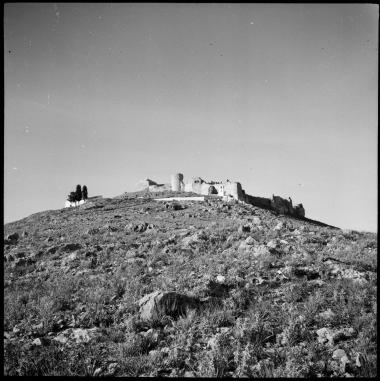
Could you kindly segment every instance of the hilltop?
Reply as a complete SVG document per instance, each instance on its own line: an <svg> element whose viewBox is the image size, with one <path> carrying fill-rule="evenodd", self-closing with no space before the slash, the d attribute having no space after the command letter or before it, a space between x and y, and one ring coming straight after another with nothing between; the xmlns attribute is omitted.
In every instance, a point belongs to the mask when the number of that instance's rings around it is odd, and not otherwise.
<svg viewBox="0 0 380 381"><path fill-rule="evenodd" d="M219 197L205 196L205 202L189 201L173 202L155 201L153 197L192 196L197 194L168 191L164 193L143 192L127 193L114 198L99 198L76 207L42 212L4 226L4 338L5 356L4 371L6 375L175 376L285 377L375 376L377 372L377 234L342 230L238 202L225 202Z"/></svg>

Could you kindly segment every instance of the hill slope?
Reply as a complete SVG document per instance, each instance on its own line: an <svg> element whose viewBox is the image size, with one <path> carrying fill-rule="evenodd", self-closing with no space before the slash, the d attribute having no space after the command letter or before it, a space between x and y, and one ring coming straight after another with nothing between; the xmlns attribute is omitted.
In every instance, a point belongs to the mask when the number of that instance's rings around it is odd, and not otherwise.
<svg viewBox="0 0 380 381"><path fill-rule="evenodd" d="M155 201L142 193L135 193L109 199L99 199L79 207L38 213L16 222L5 225L4 264L4 317L5 375L20 375L215 376L251 377L376 376L376 355L377 235L371 233L347 232L283 216L248 205L230 204L211 198L203 202L164 203ZM175 292L169 309L179 310L186 296L195 303L181 310L182 314L160 314L150 319L140 313L138 301L154 291Z"/></svg>

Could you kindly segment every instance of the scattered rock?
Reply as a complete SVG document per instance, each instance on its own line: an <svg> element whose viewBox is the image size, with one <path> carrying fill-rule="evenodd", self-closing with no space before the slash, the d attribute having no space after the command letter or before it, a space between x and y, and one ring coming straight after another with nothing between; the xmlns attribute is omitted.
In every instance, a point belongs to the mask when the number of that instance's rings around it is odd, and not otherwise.
<svg viewBox="0 0 380 381"><path fill-rule="evenodd" d="M140 233L144 232L148 229L153 229L154 227L154 225L153 224L149 224L145 222L139 224L135 224L131 223L125 226L125 230L132 232L136 232Z"/></svg>
<svg viewBox="0 0 380 381"><path fill-rule="evenodd" d="M238 246L239 251L252 251L256 242L254 238L250 236L248 236L245 240L240 243L239 248Z"/></svg>
<svg viewBox="0 0 380 381"><path fill-rule="evenodd" d="M318 342L323 344L327 343L331 346L340 341L349 339L353 337L356 333L354 329L351 327L338 330L329 329L325 327L316 331L316 332L318 336Z"/></svg>
<svg viewBox="0 0 380 381"><path fill-rule="evenodd" d="M91 228L87 230L86 233L90 235L94 235L99 234L100 230L97 228Z"/></svg>
<svg viewBox="0 0 380 381"><path fill-rule="evenodd" d="M188 237L183 238L181 242L184 247L190 246L201 242L207 240L207 236L204 231L200 231Z"/></svg>
<svg viewBox="0 0 380 381"><path fill-rule="evenodd" d="M334 341L333 336L333 332L329 329L324 327L316 331L316 332L318 336L318 342L322 344L325 344L327 341L329 345L333 345Z"/></svg>
<svg viewBox="0 0 380 381"><path fill-rule="evenodd" d="M216 277L216 281L219 283L224 283L226 278L224 277L226 276L219 275Z"/></svg>
<svg viewBox="0 0 380 381"><path fill-rule="evenodd" d="M35 330L43 329L43 324L41 321L41 323L34 325L31 327L34 331Z"/></svg>
<svg viewBox="0 0 380 381"><path fill-rule="evenodd" d="M252 223L256 225L260 225L261 223L261 221L259 217L255 216L254 216L252 220Z"/></svg>
<svg viewBox="0 0 380 381"><path fill-rule="evenodd" d="M73 261L77 259L78 259L78 253L76 252L74 252L70 254L65 258L65 261Z"/></svg>
<svg viewBox="0 0 380 381"><path fill-rule="evenodd" d="M364 284L368 282L366 278L364 273L357 271L353 269L344 269L341 273L341 277L346 279L350 279L354 282L361 284Z"/></svg>
<svg viewBox="0 0 380 381"><path fill-rule="evenodd" d="M41 340L39 338L35 338L37 339L33 340L32 344L36 346L41 346L42 344Z"/></svg>
<svg viewBox="0 0 380 381"><path fill-rule="evenodd" d="M144 258L138 257L134 257L130 258L127 258L125 262L128 264L132 264L133 263L137 264L142 265L146 264L146 260Z"/></svg>
<svg viewBox="0 0 380 381"><path fill-rule="evenodd" d="M254 256L257 257L263 257L268 256L270 255L270 251L268 249L265 245L260 245L256 247L255 246L253 253Z"/></svg>
<svg viewBox="0 0 380 381"><path fill-rule="evenodd" d="M278 244L276 240L271 240L267 243L267 247L271 249L276 249L278 246Z"/></svg>
<svg viewBox="0 0 380 381"><path fill-rule="evenodd" d="M118 229L116 226L112 225L111 225L107 223L107 225L106 223L103 227L104 230L107 230L111 232L115 232L119 230Z"/></svg>
<svg viewBox="0 0 380 381"><path fill-rule="evenodd" d="M183 377L196 377L195 373L192 371L185 371Z"/></svg>
<svg viewBox="0 0 380 381"><path fill-rule="evenodd" d="M60 342L64 344L68 343L69 341L73 341L77 343L86 343L93 339L98 334L98 330L95 326L95 328L88 329L76 328L70 328L63 331L52 340L54 340Z"/></svg>
<svg viewBox="0 0 380 381"><path fill-rule="evenodd" d="M278 231L282 230L284 227L285 226L283 222L280 221L274 228L273 230Z"/></svg>
<svg viewBox="0 0 380 381"><path fill-rule="evenodd" d="M138 303L140 307L140 318L144 321L149 321L155 319L159 319L163 316L167 315L175 318L186 315L187 309L190 308L197 308L198 302L195 298L183 294L179 294L175 292L168 292L156 291L143 297Z"/></svg>
<svg viewBox="0 0 380 381"><path fill-rule="evenodd" d="M255 239L252 237L250 236L246 238L245 243L247 245L254 245L255 243Z"/></svg>
<svg viewBox="0 0 380 381"><path fill-rule="evenodd" d="M323 312L319 313L319 315L322 319L327 320L332 320L336 315L330 308L329 309Z"/></svg>
<svg viewBox="0 0 380 381"><path fill-rule="evenodd" d="M116 372L118 365L117 363L110 363L107 368L106 375L108 376L112 376Z"/></svg>
<svg viewBox="0 0 380 381"><path fill-rule="evenodd" d="M346 365L346 364L350 363L350 361L344 350L340 349L336 349L333 353L332 358L336 360L340 361L341 369L344 373Z"/></svg>

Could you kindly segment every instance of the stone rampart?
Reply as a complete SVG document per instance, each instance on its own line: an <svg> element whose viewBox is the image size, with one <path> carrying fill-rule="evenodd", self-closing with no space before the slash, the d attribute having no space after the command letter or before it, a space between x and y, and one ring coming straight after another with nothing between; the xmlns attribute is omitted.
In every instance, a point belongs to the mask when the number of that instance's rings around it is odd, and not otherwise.
<svg viewBox="0 0 380 381"><path fill-rule="evenodd" d="M291 215L303 218L305 217L305 210L302 204L300 204L293 206L291 198L285 199L279 196L272 196L272 199L268 198L253 196L246 194L240 183L228 180L224 182L216 182L212 181L208 182L199 177L195 177L185 183L183 175L184 174L178 173L171 175L170 184L158 184L148 179L138 184L144 185L146 190L153 192L157 192L170 190L178 192L179 191L191 192L202 195L216 195L222 197L223 200L235 200L253 205L259 207L275 211L281 214Z"/></svg>

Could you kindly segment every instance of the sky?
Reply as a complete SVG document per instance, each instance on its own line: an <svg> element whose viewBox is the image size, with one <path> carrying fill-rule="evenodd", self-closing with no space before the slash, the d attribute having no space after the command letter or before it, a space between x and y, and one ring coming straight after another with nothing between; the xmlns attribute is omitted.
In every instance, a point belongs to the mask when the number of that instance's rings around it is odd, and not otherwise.
<svg viewBox="0 0 380 381"><path fill-rule="evenodd" d="M39 211L62 208L68 195L78 184L87 185L89 196L113 197L128 191L134 191L139 180L149 178L160 183L169 182L171 173L183 172L185 181L195 176L214 181L239 180L247 194L264 197L278 195L304 205L307 217L346 229L377 232L378 34L379 7L372 4L341 4L91 3L8 3L4 8L4 223L14 221Z"/></svg>

